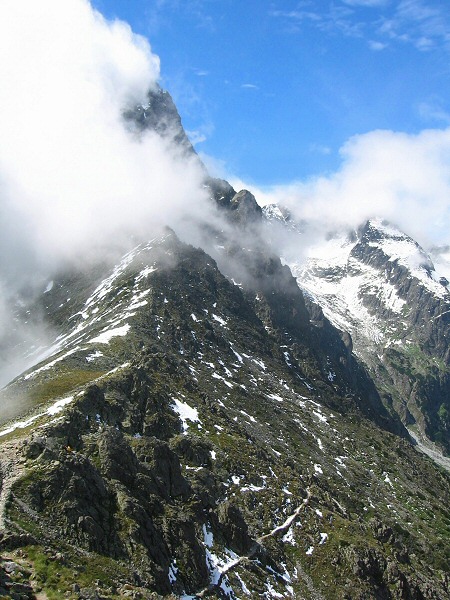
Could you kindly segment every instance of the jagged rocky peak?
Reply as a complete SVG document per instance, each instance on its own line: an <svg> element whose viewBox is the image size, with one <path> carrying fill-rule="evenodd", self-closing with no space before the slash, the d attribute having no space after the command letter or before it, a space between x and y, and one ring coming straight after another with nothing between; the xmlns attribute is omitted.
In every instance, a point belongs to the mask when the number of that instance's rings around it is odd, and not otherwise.
<svg viewBox="0 0 450 600"><path fill-rule="evenodd" d="M235 194L230 203L230 207L234 214L234 219L242 225L246 225L260 222L262 217L262 209L258 204L253 194L247 190L242 190Z"/></svg>
<svg viewBox="0 0 450 600"><path fill-rule="evenodd" d="M387 257L389 261L407 268L416 276L419 274L424 275L424 270L430 278L435 270L431 258L421 246L409 236L387 221L379 219L371 219L366 222L358 231L359 242L369 248L378 249ZM356 248L353 253L357 254Z"/></svg>
<svg viewBox="0 0 450 600"><path fill-rule="evenodd" d="M236 192L232 186L225 180L211 177L207 177L205 181L205 186L210 192L211 198L220 208L229 209L231 202L232 198L236 195Z"/></svg>
<svg viewBox="0 0 450 600"><path fill-rule="evenodd" d="M275 220L280 221L287 224L294 221L290 210L285 207L272 203L273 204L268 204L262 207L262 211L265 218L270 221Z"/></svg>
<svg viewBox="0 0 450 600"><path fill-rule="evenodd" d="M298 237L300 249L298 261L292 251L288 262L300 286L308 296L320 305L325 315L338 329L351 335L355 354L367 366L388 409L397 412L405 426L422 442L430 440L446 452L450 452L449 402L450 390L449 344L450 340L450 294L446 277L436 269L430 256L417 242L394 225L380 219L371 219L349 234L345 231L335 232L316 240L307 250L301 247L302 240Z"/></svg>
<svg viewBox="0 0 450 600"><path fill-rule="evenodd" d="M268 219L275 219L280 221L285 222L290 219L290 214L288 210L276 204L266 204L262 209L264 216Z"/></svg>
<svg viewBox="0 0 450 600"><path fill-rule="evenodd" d="M277 226L282 227L294 232L303 233L306 224L302 221L297 221L289 209L281 205L271 203L262 207L263 216L266 223L270 226Z"/></svg>
<svg viewBox="0 0 450 600"><path fill-rule="evenodd" d="M174 146L188 154L196 154L191 143L188 138L182 125L181 118L169 92L157 85L148 91L147 96L148 102L144 105L138 105L123 112L123 116L128 123L139 132L149 131L153 131L162 137L174 143Z"/></svg>

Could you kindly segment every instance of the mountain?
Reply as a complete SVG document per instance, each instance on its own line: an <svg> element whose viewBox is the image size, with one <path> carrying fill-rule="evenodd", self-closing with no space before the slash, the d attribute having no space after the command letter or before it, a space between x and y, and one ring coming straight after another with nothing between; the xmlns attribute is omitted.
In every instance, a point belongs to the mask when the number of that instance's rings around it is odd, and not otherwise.
<svg viewBox="0 0 450 600"><path fill-rule="evenodd" d="M309 257L300 264L290 260L290 266L300 286L323 310L328 319L339 329L351 335L355 353L367 367L376 384L388 409L398 414L412 435L423 441L430 440L450 454L450 364L449 360L450 320L450 300L449 281L443 276L438 274L430 257L414 240L394 226L380 220L371 220L350 234L330 235L326 241L309 249ZM277 215L274 207L265 208L268 219L273 220ZM298 245L302 244L301 232L298 237Z"/></svg>
<svg viewBox="0 0 450 600"><path fill-rule="evenodd" d="M203 249L189 245L170 229L160 230L152 240L140 240L116 262L99 257L98 263L56 272L20 313L42 314L46 328L54 333L54 341L31 366L0 391L1 422L0 559L0 594L13 598L280 598L335 599L449 598L450 474L416 449L399 415L386 401L384 389L370 374L347 328L335 327L324 308L303 293L292 274L267 241L264 213L248 190L235 191L227 182L211 178L205 173L205 183L223 226L205 225ZM178 129L171 102L161 91L158 112L145 107L148 126L165 137ZM129 112L141 126L142 108ZM290 228L298 236L301 227Z"/></svg>

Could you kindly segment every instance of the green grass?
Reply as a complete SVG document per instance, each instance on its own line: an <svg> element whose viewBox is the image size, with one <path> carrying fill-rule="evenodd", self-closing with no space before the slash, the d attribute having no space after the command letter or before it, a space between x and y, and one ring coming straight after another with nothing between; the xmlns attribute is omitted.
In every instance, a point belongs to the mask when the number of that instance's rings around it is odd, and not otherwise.
<svg viewBox="0 0 450 600"><path fill-rule="evenodd" d="M61 397L79 387L88 383L104 374L106 371L94 371L78 369L69 372L52 375L51 379L39 383L29 390L28 394L31 403L35 406L44 402Z"/></svg>
<svg viewBox="0 0 450 600"><path fill-rule="evenodd" d="M9 405L14 405L16 409L15 413L11 411L6 420L0 425L0 429L6 429L8 425L16 421L26 420L32 417L38 407L48 402L68 395L77 389L104 375L105 371L98 371L78 369L67 372L61 372L48 379L38 382L26 389L15 390L9 394L8 401ZM33 430L42 422L42 417L33 421L27 428L18 428L4 436L0 437L0 444L10 440L25 436Z"/></svg>
<svg viewBox="0 0 450 600"><path fill-rule="evenodd" d="M120 575L126 575L126 569L121 567L118 561L93 553L83 556L73 554L69 548L61 548L61 552L57 553L47 552L40 546L28 546L23 549L26 553L33 566L34 576L38 588L46 593L48 600L59 600L63 597L71 600L80 597L77 592L69 593L75 582L80 588L93 586L95 581L100 581L103 588L112 588ZM114 594L107 594L111 598L118 598L121 596Z"/></svg>

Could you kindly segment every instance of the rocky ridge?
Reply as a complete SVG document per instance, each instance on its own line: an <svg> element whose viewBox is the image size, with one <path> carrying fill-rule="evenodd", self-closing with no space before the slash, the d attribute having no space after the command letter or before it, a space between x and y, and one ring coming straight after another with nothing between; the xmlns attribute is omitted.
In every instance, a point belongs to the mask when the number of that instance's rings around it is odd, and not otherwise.
<svg viewBox="0 0 450 600"><path fill-rule="evenodd" d="M261 265L260 288L247 290L224 277L208 254L180 243L172 232L132 251L87 297L77 319L62 322L60 346L43 362L13 382L2 394L27 386L28 394L35 392L36 412L27 420L3 429L1 437L16 448L16 470L2 468L4 544L10 561L27 560L35 592L41 589L54 597L105 597L255 597L360 597L401 598L406 588L411 597L441 598L448 592L445 557L449 478L419 456L405 438L389 432L398 425L387 417L380 423L379 411L367 412L361 381L350 378L348 349L337 335L335 352L321 355L320 344L313 352L316 329L322 330L327 322L311 322L298 287L280 293L280 277L294 282L280 262ZM67 387L59 399L46 399L47 384L57 385L60 379ZM66 378L80 372L93 377L89 383ZM431 560L436 570L433 576L425 565Z"/></svg>

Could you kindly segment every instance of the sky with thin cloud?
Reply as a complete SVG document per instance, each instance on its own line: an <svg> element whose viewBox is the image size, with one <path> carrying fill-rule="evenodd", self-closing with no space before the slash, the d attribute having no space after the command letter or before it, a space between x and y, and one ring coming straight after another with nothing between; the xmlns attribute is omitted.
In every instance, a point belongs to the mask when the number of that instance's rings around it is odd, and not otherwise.
<svg viewBox="0 0 450 600"><path fill-rule="evenodd" d="M450 243L450 12L447 0L225 0L128 0L96 0L97 5L110 16L117 15L130 20L138 30L148 36L161 60L161 81L175 97L183 120L194 135L197 150L212 171L252 190L262 204L273 201L288 204L299 218L357 226L362 219L376 215L396 221L423 244Z"/></svg>
<svg viewBox="0 0 450 600"><path fill-rule="evenodd" d="M95 5L109 17L117 16L130 22L133 28L150 39L153 50L161 58L161 82L173 95L188 131L197 132L198 151L224 162L229 173L260 186L280 184L333 172L341 166L341 149L351 137L379 129L416 135L425 129L442 129L450 125L450 13L448 0L245 0L94 0Z"/></svg>

